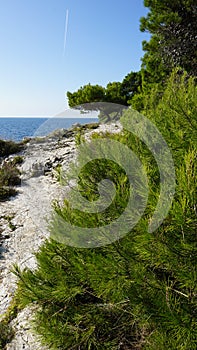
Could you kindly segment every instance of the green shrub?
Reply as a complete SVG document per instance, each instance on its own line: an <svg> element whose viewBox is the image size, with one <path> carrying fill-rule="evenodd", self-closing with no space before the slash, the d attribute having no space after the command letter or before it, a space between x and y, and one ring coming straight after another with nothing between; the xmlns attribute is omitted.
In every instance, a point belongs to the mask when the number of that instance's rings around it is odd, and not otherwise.
<svg viewBox="0 0 197 350"><path fill-rule="evenodd" d="M16 166L22 163L23 159L21 156L15 156L12 160L8 161L4 161L4 158L8 157L9 155L14 154L19 152L24 148L24 144L22 142L20 143L16 143L12 141L8 141L0 140L0 158L2 158L0 162L0 201L2 201L6 200L11 196L15 195L17 193L13 186L18 186L21 182L20 177L20 173Z"/></svg>
<svg viewBox="0 0 197 350"><path fill-rule="evenodd" d="M0 201L4 201L8 199L10 197L16 195L17 192L16 191L14 188L7 187L3 186L2 188L0 185Z"/></svg>
<svg viewBox="0 0 197 350"><path fill-rule="evenodd" d="M19 175L20 175L20 172L12 162L4 162L0 169L0 186L12 186L19 185L21 182Z"/></svg>
<svg viewBox="0 0 197 350"><path fill-rule="evenodd" d="M57 181L61 183L62 178L61 180L62 170L62 164L58 164L55 168L54 171L55 179L56 177Z"/></svg>
<svg viewBox="0 0 197 350"><path fill-rule="evenodd" d="M24 148L23 143L17 143L12 141L8 141L0 140L0 157L6 157L12 154L14 154L19 152Z"/></svg>
<svg viewBox="0 0 197 350"><path fill-rule="evenodd" d="M33 302L37 304L41 310L37 312L35 327L38 333L42 335L43 341L55 349L91 350L116 349L194 350L197 346L197 278L197 255L196 234L197 230L196 201L197 185L196 181L197 171L196 131L197 91L194 79L178 76L173 73L162 96L158 99L158 92L155 88L147 101L144 112L158 127L171 149L176 169L177 186L173 203L168 215L161 226L153 233L147 232L148 222L154 210L159 194L159 172L153 157L143 142L129 132L111 136L131 148L144 164L148 175L150 192L146 211L136 226L127 236L112 244L101 248L84 249L69 247L52 240L46 242L37 254L38 268L34 271L26 270L21 272L17 267L15 271L19 278L18 297L23 306ZM96 199L98 195L96 183L108 173L109 178L114 176L116 180L116 205L110 208L104 220L118 216L127 203L128 188L125 173L118 165L99 161L89 165L81 172L79 186L83 194L90 200ZM94 227L103 223L100 215L83 215L78 211L72 209L66 200L63 207L56 205L55 210L63 219L82 226ZM59 226L54 221L51 226L51 233L58 234ZM115 212L116 207L120 208Z"/></svg>
<svg viewBox="0 0 197 350"><path fill-rule="evenodd" d="M4 163L0 165L0 201L8 199L9 197L15 195L16 193L16 189L15 191L14 186L20 185L21 181L20 176L20 171L19 171L14 163L15 162L10 161L8 162L4 162Z"/></svg>
<svg viewBox="0 0 197 350"><path fill-rule="evenodd" d="M20 311L20 307L18 301L14 298L11 303L6 313L3 317L0 322L0 350L6 350L7 348L7 344L9 344L11 342L15 335L15 331L13 327L11 325L11 321L16 318L19 311Z"/></svg>
<svg viewBox="0 0 197 350"><path fill-rule="evenodd" d="M23 157L18 155L17 156L16 155L12 161L12 164L15 165L21 165L23 162Z"/></svg>
<svg viewBox="0 0 197 350"><path fill-rule="evenodd" d="M6 349L6 344L7 344L11 341L14 336L14 330L6 323L8 322L1 321L0 324L0 349L2 350Z"/></svg>

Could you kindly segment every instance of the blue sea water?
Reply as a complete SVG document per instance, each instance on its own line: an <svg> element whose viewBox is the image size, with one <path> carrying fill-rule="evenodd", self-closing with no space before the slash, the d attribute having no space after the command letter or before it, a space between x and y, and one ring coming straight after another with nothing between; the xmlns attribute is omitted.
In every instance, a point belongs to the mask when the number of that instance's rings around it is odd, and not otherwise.
<svg viewBox="0 0 197 350"><path fill-rule="evenodd" d="M94 118L48 118L50 119L44 118L23 118L25 117L17 118L18 117L12 118L8 118L0 117L0 139L19 141L26 137L39 136L43 136L48 134L54 130L62 128L66 129L71 127L75 123L85 124L99 121Z"/></svg>

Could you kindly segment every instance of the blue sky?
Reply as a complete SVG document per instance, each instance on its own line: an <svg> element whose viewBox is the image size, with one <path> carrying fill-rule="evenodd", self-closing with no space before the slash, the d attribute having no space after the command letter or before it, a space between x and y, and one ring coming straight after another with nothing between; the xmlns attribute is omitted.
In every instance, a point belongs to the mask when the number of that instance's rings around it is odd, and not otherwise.
<svg viewBox="0 0 197 350"><path fill-rule="evenodd" d="M143 0L124 0L120 1L104 0L22 0L0 0L0 45L1 49L0 62L0 116L53 116L65 109L67 105L65 95L66 91L74 91L87 83L105 85L111 81L120 81L131 71L139 70L141 63L140 59L143 55L142 46L142 40L149 38L148 34L141 33L139 29L139 18L147 14L147 9L143 5ZM67 8L69 12L66 46L64 53L64 45L66 14Z"/></svg>

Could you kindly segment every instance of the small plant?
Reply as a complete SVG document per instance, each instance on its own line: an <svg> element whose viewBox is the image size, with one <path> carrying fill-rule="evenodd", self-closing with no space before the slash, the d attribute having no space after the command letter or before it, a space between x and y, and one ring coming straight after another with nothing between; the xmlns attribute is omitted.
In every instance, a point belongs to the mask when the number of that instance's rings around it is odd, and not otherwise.
<svg viewBox="0 0 197 350"><path fill-rule="evenodd" d="M3 316L3 317L0 322L0 350L6 350L6 345L11 342L15 335L15 331L11 325L11 321L17 317L18 312L22 309L18 302L18 300L14 297L7 311Z"/></svg>
<svg viewBox="0 0 197 350"><path fill-rule="evenodd" d="M12 232L13 231L16 229L16 224L15 226L12 222L13 217L14 219L14 214L12 215L3 216L3 217L8 223L8 225Z"/></svg>
<svg viewBox="0 0 197 350"><path fill-rule="evenodd" d="M23 162L23 157L18 155L17 156L16 155L12 161L12 164L15 165L21 165Z"/></svg>
<svg viewBox="0 0 197 350"><path fill-rule="evenodd" d="M0 140L0 157L6 157L12 154L14 154L20 152L24 147L23 143L17 143L12 141L8 141Z"/></svg>
<svg viewBox="0 0 197 350"><path fill-rule="evenodd" d="M79 132L83 133L88 130L93 130L99 127L99 123L97 122L93 123L92 123L81 125L74 126L76 125L74 125L72 129L74 131L81 131Z"/></svg>
<svg viewBox="0 0 197 350"><path fill-rule="evenodd" d="M16 194L16 189L15 191L14 186L16 186L20 185L21 182L20 177L20 172L17 168L15 164L11 161L7 162L3 162L0 167L0 200L5 200L11 196Z"/></svg>
<svg viewBox="0 0 197 350"><path fill-rule="evenodd" d="M75 131L75 140L76 146L79 146L83 141L84 143L85 138L84 136L85 132L92 130L97 129L99 125L99 123L89 123L91 124L87 124L78 126L74 126L73 130Z"/></svg>
<svg viewBox="0 0 197 350"><path fill-rule="evenodd" d="M0 324L0 349L2 350L6 349L6 345L13 339L15 333L12 327L5 321L1 321Z"/></svg>
<svg viewBox="0 0 197 350"><path fill-rule="evenodd" d="M82 136L81 131L77 131L75 135L75 142L76 146L79 146L81 144L82 140Z"/></svg>
<svg viewBox="0 0 197 350"><path fill-rule="evenodd" d="M24 144L23 142L19 143L16 143L12 141L8 141L0 140L0 159L1 157L0 166L0 201L2 201L6 200L11 196L15 195L17 193L15 189L14 190L14 186L20 185L21 182L20 177L20 172L17 167L17 165L21 164L23 160L24 159L20 156L15 156L12 160L8 161L5 160L5 158L12 154L18 153L19 152L24 149Z"/></svg>
<svg viewBox="0 0 197 350"><path fill-rule="evenodd" d="M8 187L3 186L2 188L0 185L0 201L4 201L8 199L10 197L16 195L17 191L14 188Z"/></svg>
<svg viewBox="0 0 197 350"><path fill-rule="evenodd" d="M55 167L54 172L55 172L55 176L58 182L61 182L62 180L62 166L63 165L59 164Z"/></svg>
<svg viewBox="0 0 197 350"><path fill-rule="evenodd" d="M20 177L20 172L12 162L11 161L9 162L4 162L0 170L0 186L15 186L20 184L21 182L19 175Z"/></svg>

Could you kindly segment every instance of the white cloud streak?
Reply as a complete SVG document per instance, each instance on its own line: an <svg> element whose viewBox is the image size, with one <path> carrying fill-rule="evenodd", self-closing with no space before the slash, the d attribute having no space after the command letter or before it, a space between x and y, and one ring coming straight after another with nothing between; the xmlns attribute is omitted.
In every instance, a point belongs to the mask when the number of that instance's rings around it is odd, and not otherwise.
<svg viewBox="0 0 197 350"><path fill-rule="evenodd" d="M68 8L66 11L66 14L65 25L64 40L64 45L63 52L63 56L65 56L66 48L67 39L68 27L69 12Z"/></svg>

